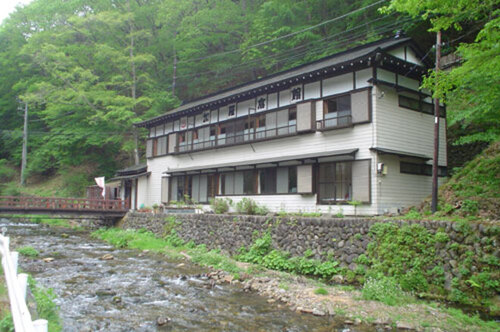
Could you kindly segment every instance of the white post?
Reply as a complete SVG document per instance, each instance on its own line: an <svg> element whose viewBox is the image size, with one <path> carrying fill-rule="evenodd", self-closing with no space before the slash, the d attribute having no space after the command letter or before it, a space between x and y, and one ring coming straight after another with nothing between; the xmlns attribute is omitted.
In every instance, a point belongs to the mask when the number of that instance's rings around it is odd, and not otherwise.
<svg viewBox="0 0 500 332"><path fill-rule="evenodd" d="M44 319L39 319L34 321L33 320L33 325L35 332L48 332L48 321Z"/></svg>
<svg viewBox="0 0 500 332"><path fill-rule="evenodd" d="M28 275L24 273L22 273L17 276L20 289L24 300L26 300L27 287L28 283Z"/></svg>
<svg viewBox="0 0 500 332"><path fill-rule="evenodd" d="M18 252L13 251L10 253L13 266L13 271L12 271L15 275L17 274L18 266L18 260L19 256Z"/></svg>

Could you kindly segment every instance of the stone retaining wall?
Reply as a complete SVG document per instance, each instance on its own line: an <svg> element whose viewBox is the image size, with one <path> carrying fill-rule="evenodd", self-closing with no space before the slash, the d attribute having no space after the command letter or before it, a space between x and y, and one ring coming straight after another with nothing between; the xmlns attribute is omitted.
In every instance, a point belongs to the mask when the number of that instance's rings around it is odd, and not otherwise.
<svg viewBox="0 0 500 332"><path fill-rule="evenodd" d="M145 228L160 236L165 235L165 229L171 227L173 218L178 221L176 228L178 235L185 241L193 240L197 244L204 243L209 248L219 248L233 254L243 246L247 247L252 244L254 239L269 229L271 233L274 247L288 252L293 256L302 256L307 249L311 250L316 258L324 259L329 256L334 258L340 262L342 266L348 266L352 269L356 268L355 260L359 255L364 253L370 240L367 235L371 226L380 220L357 218L317 218L262 216L243 216L204 214L165 214L129 213L124 219L121 226L125 228L137 229ZM480 244L476 243L470 243L470 238L466 238L460 231L458 223L447 221L391 221L397 224L407 223L411 224L418 223L434 233L439 229L447 233L451 241L465 244L475 251ZM442 247L437 249L437 253L446 262L445 270L450 270L454 268L453 261L458 258L455 252ZM482 224L470 224L475 238L481 239L487 235L488 227Z"/></svg>

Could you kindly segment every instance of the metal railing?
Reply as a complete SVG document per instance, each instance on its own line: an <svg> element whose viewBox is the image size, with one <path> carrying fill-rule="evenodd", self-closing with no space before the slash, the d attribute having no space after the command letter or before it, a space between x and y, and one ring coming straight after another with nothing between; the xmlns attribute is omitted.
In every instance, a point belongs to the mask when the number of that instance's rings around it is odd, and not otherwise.
<svg viewBox="0 0 500 332"><path fill-rule="evenodd" d="M2 256L2 265L8 290L11 312L16 332L47 332L48 328L48 320L40 319L32 321L31 315L27 307L26 302L27 274L17 274L18 252L10 252L9 245L9 238L2 235L0 235L0 252Z"/></svg>
<svg viewBox="0 0 500 332"><path fill-rule="evenodd" d="M212 136L205 140L196 139L189 142L178 142L174 152L180 152L195 151L207 149L220 146L227 146L245 143L249 143L261 140L296 134L296 124L287 124L287 125L270 128L263 127L262 129L246 129L242 132L226 134L220 134L216 136Z"/></svg>
<svg viewBox="0 0 500 332"><path fill-rule="evenodd" d="M3 210L36 210L59 211L92 211L115 212L124 212L128 211L129 207L128 201L118 200L104 200L96 199L74 198L39 197L6 196L0 196L0 208Z"/></svg>
<svg viewBox="0 0 500 332"><path fill-rule="evenodd" d="M317 126L316 126L318 130L323 130L328 129L339 128L350 127L352 124L352 116L350 115L346 115L344 116L343 116L317 121Z"/></svg>

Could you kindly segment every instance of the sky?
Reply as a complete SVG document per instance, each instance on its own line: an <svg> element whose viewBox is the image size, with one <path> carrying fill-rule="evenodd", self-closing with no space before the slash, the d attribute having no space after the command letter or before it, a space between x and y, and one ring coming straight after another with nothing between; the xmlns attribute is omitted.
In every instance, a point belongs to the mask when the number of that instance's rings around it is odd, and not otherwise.
<svg viewBox="0 0 500 332"><path fill-rule="evenodd" d="M21 4L27 4L31 2L33 0L0 0L0 23L11 13L15 10L16 5Z"/></svg>

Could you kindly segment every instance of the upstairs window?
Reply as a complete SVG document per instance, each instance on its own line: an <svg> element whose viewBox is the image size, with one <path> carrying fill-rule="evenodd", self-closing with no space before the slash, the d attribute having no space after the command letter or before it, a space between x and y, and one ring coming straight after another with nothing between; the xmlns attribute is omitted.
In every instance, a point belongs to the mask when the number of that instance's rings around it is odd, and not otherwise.
<svg viewBox="0 0 500 332"><path fill-rule="evenodd" d="M208 112L204 112L203 115L203 117L202 122L204 123L209 122L210 112L206 111Z"/></svg>
<svg viewBox="0 0 500 332"><path fill-rule="evenodd" d="M413 93L407 92L401 92L398 97L399 106L405 108L419 112L432 115L434 114L434 105L433 103L422 100L419 95ZM445 117L445 108L442 106L440 106L440 117Z"/></svg>
<svg viewBox="0 0 500 332"><path fill-rule="evenodd" d="M260 98L257 103L258 105L257 104L257 109L264 109L265 107L265 100L266 102L265 98Z"/></svg>
<svg viewBox="0 0 500 332"><path fill-rule="evenodd" d="M325 100L323 107L323 120L320 122L318 127L321 129L329 128L342 127L348 126L352 123L351 110L351 98L350 94L347 94Z"/></svg>
<svg viewBox="0 0 500 332"><path fill-rule="evenodd" d="M299 87L298 87L291 90L291 100L294 101L301 100L302 98L301 92L301 88Z"/></svg>
<svg viewBox="0 0 500 332"><path fill-rule="evenodd" d="M228 109L228 117L233 117L235 116L235 112L236 108L235 105L230 105Z"/></svg>

